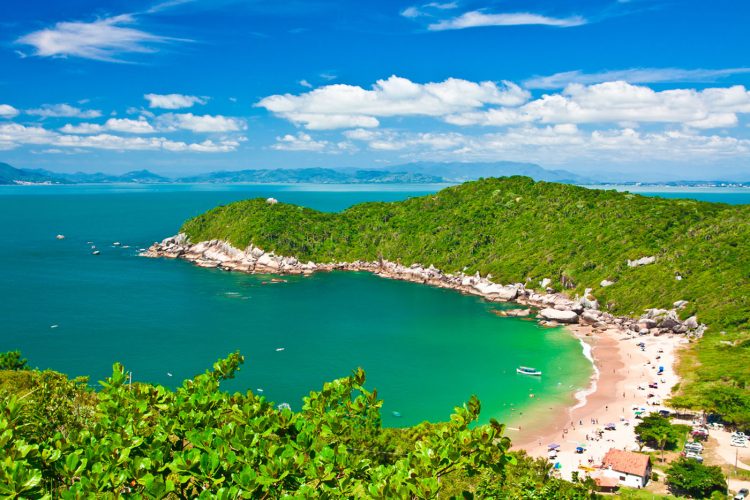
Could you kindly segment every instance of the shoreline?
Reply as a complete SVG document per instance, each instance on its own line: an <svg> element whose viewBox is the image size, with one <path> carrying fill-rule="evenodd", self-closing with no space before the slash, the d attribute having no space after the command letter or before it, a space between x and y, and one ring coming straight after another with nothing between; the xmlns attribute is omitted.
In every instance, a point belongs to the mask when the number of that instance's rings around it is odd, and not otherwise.
<svg viewBox="0 0 750 500"><path fill-rule="evenodd" d="M155 244L139 255L144 257L182 259L199 266L255 274L311 274L315 272L339 270L370 272L380 277L414 282L480 296L490 302L506 302L518 304L526 308L507 310L503 315L514 317L535 316L543 326L562 326L580 341L583 355L591 362L594 371L586 388L575 390L562 413L560 406L550 408L552 415L545 415L541 407L533 408L534 416L524 416L522 428L505 427L515 449L524 449L532 456L547 456L547 444L554 442L562 445L559 455L563 475L568 477L577 460L601 460L607 448L601 452L602 442L621 449L631 449L635 441L630 421L633 417L633 407L654 411L665 408L661 405L647 405L647 395L653 393L658 403L667 398L679 380L673 368L679 343L688 343L687 336L699 337L705 329L694 317L681 321L676 311L684 304L676 303L674 310L649 309L640 318L620 317L599 310L598 302L587 289L583 297L570 298L547 287L552 282L546 279L539 282L543 291L538 292L522 283L503 285L491 281L489 276L444 273L432 266L426 267L416 264L408 266L384 260L369 262L300 263L295 257L278 256L251 245L243 251L224 241L214 240L191 244L185 235L180 234ZM646 388L653 380L647 379L646 367L656 368L649 358L657 351L665 370L657 389L641 390L639 386ZM610 422L610 417L618 430L606 432L603 439L589 440L598 428ZM570 456L569 443L574 437L577 444L587 442L587 454ZM636 345L643 341L646 345L644 352ZM642 363L641 370L634 369L636 361Z"/></svg>
<svg viewBox="0 0 750 500"><path fill-rule="evenodd" d="M572 333L584 342L590 343L595 366L600 366L599 377L592 377L592 390L584 403L572 406L549 422L531 432L517 434L512 447L526 450L529 455L537 457L548 457L548 446L553 443L561 445L554 461L561 464L560 471L563 477L570 478L573 471L586 472L582 467L599 463L609 448L639 451L634 431L637 424L636 412L644 409L645 413L669 410L664 404L672 389L680 380L675 371L678 350L689 341L676 335L640 337L636 340L615 329L609 329L595 337L587 325L571 328ZM586 450L582 453L576 453L575 448L581 444ZM615 430L602 430L610 423L615 424ZM658 375L658 366L664 366L664 372ZM639 341L646 345L642 351L638 346ZM656 383L658 388L648 388L650 383Z"/></svg>

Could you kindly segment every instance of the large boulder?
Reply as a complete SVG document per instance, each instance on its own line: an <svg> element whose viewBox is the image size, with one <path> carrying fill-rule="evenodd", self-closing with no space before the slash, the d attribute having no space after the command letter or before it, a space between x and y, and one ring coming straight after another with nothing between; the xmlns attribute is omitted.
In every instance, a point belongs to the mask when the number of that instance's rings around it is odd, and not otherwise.
<svg viewBox="0 0 750 500"><path fill-rule="evenodd" d="M579 316L576 312L569 310L559 310L552 308L545 308L540 311L539 314L540 317L546 320L556 321L562 323L578 323Z"/></svg>

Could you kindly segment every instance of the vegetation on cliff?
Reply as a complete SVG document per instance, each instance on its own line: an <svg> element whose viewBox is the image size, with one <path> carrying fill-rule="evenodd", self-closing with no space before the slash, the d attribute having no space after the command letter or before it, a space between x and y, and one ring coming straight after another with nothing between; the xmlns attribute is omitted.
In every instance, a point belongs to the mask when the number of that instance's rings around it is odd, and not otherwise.
<svg viewBox="0 0 750 500"><path fill-rule="evenodd" d="M494 281L504 283L524 282L533 289L542 278L551 278L555 287L575 295L588 287L610 313L638 316L648 307L671 308L676 300L690 301L681 312L684 318L694 314L710 328L695 348L683 358L683 383L673 405L717 411L730 421L750 426L750 288L750 205L735 206L684 199L672 200L537 181L524 177L485 179L448 188L435 194L392 203L363 203L339 213L326 213L282 203L270 205L261 199L247 200L216 208L186 222L181 230L194 242L221 238L242 249L251 243L270 252L318 262L388 259L406 264L431 264L444 271L489 274ZM638 267L628 267L628 261L655 255L655 263ZM609 287L600 286L603 279L616 282Z"/></svg>
<svg viewBox="0 0 750 500"><path fill-rule="evenodd" d="M324 385L321 391L309 393L299 411L277 406L251 392L231 394L221 391L221 381L232 377L244 359L236 353L214 364L213 370L186 381L174 391L164 387L138 383L129 384L127 373L119 363L97 393L88 388L87 379L70 380L57 372L30 370L0 371L0 495L4 498L113 498L122 496L138 498L437 498L473 498L590 498L591 483L569 483L549 476L550 466L546 461L508 452L510 442L497 421L483 426L473 425L481 407L475 398L456 410L449 422L421 425L406 429L383 429L380 420L381 400L363 387L365 376L362 371Z"/></svg>

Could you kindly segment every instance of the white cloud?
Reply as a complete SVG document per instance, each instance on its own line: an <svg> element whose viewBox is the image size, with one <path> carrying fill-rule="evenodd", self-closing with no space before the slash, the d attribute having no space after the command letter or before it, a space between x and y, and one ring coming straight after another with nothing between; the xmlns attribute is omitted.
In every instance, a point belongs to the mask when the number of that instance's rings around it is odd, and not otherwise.
<svg viewBox="0 0 750 500"><path fill-rule="evenodd" d="M196 104L206 104L207 98L189 95L175 94L158 94L150 93L143 96L149 103L149 108L176 109L189 108Z"/></svg>
<svg viewBox="0 0 750 500"><path fill-rule="evenodd" d="M228 152L236 150L240 144L239 140L227 139L216 141L207 140L199 143L188 143L180 141L174 141L161 137L148 137L119 136L106 133L99 133L95 135L74 135L55 132L36 126L26 126L14 123L0 124L0 150L12 149L24 145L46 145L58 148L83 148L122 151L142 150L155 151L159 150L181 152Z"/></svg>
<svg viewBox="0 0 750 500"><path fill-rule="evenodd" d="M629 83L696 82L714 82L719 79L738 74L750 73L750 68L702 69L656 68L630 68L632 69L586 73L579 71L572 71L556 73L552 75L535 77L524 82L525 87L531 89L562 89L570 84L577 83L586 85L614 81L625 81Z"/></svg>
<svg viewBox="0 0 750 500"><path fill-rule="evenodd" d="M328 142L324 141L316 141L309 135L303 132L300 132L295 135L289 134L276 138L276 143L271 146L271 149L287 151L322 151L328 147Z"/></svg>
<svg viewBox="0 0 750 500"><path fill-rule="evenodd" d="M589 161L596 162L606 157L608 164L638 164L645 161L671 162L676 161L691 161L712 162L722 158L746 158L750 156L750 140L716 135L707 135L686 131L640 132L633 129L609 129L585 131L572 124L559 124L540 127L528 125L509 129L503 132L477 135L468 135L457 133L417 133L388 130L358 130L346 131L345 135L349 140L363 142L372 150L383 151L397 151L401 158L440 161L488 161L507 160L528 162L532 161L550 165Z"/></svg>
<svg viewBox="0 0 750 500"><path fill-rule="evenodd" d="M737 113L750 113L750 93L742 85L723 88L710 88L700 91L693 89L679 89L656 91L644 86L638 86L619 81L586 86L579 84L569 85L562 93L545 95L516 108L498 108L455 114L447 117L446 122L463 126L471 125L504 126L526 123L614 123L621 122L644 123L677 123L692 127L703 128L730 126L737 124Z"/></svg>
<svg viewBox="0 0 750 500"><path fill-rule="evenodd" d="M0 117L5 118L12 118L18 115L19 111L14 107L10 105L4 104L0 104Z"/></svg>
<svg viewBox="0 0 750 500"><path fill-rule="evenodd" d="M432 9L439 10L449 10L458 8L458 4L455 2L431 2L418 6L410 6L401 11L401 16L408 18L414 18L433 15Z"/></svg>
<svg viewBox="0 0 750 500"><path fill-rule="evenodd" d="M372 130L356 129L343 132L348 140L365 142L370 149L384 151L392 151L425 147L433 151L446 150L463 146L466 140L466 136L456 133L400 133L390 130Z"/></svg>
<svg viewBox="0 0 750 500"><path fill-rule="evenodd" d="M518 106L527 101L531 94L510 82L503 82L502 87L491 81L477 83L451 77L443 82L420 84L395 76L377 81L370 89L344 84L327 85L299 95L285 94L266 97L256 104L294 123L303 125L309 129L325 129L363 127L375 127L379 125L378 117L401 116L443 116L481 108L487 104Z"/></svg>
<svg viewBox="0 0 750 500"><path fill-rule="evenodd" d="M314 86L307 81L308 80L303 79L298 82L299 84L300 85L307 88L311 88Z"/></svg>
<svg viewBox="0 0 750 500"><path fill-rule="evenodd" d="M44 118L69 117L67 118L96 118L102 115L101 111L97 110L82 110L79 108L64 103L62 104L56 104L52 105L48 104L43 105L39 108L26 110L26 114L37 116Z"/></svg>
<svg viewBox="0 0 750 500"><path fill-rule="evenodd" d="M428 29L433 31L454 30L478 27L499 26L540 25L558 27L573 27L587 24L587 20L580 16L573 16L565 18L555 18L532 13L506 13L496 14L486 13L482 11L471 11L450 19L445 19L429 25Z"/></svg>
<svg viewBox="0 0 750 500"><path fill-rule="evenodd" d="M35 50L34 55L42 57L75 57L112 62L124 62L117 56L128 53L147 53L155 51L154 45L177 40L172 38L155 35L130 26L136 24L136 18L129 13L88 22L77 21L71 22L58 22L52 27L30 33L18 39L16 43L33 46Z"/></svg>
<svg viewBox="0 0 750 500"><path fill-rule="evenodd" d="M136 120L124 118L125 119L109 118L103 125L90 123L82 123L77 125L67 124L60 129L64 133L87 135L100 133L104 131L111 131L135 134L148 134L156 132L154 128L146 119L142 117Z"/></svg>
<svg viewBox="0 0 750 500"><path fill-rule="evenodd" d="M220 115L194 115L190 113L179 114L167 113L157 117L158 126L162 129L169 131L178 129L201 133L210 133L233 132L243 130L247 127L243 119L228 117Z"/></svg>

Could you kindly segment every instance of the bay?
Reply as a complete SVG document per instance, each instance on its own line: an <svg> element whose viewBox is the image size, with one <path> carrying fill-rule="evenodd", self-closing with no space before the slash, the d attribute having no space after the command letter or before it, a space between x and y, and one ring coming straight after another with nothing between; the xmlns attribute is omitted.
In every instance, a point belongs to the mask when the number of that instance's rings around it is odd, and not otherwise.
<svg viewBox="0 0 750 500"><path fill-rule="evenodd" d="M394 201L439 190L443 185L334 186L328 185L90 185L82 186L0 186L0 223L3 228L0 262L0 351L21 349L32 365L90 377L92 385L110 373L113 361L122 361L138 380L174 386L208 368L218 358L239 349L248 360L236 378L225 385L230 390L252 390L298 409L305 394L361 365L368 373L368 386L384 399L383 423L398 426L446 419L454 408L476 393L483 403L483 422L492 417L517 425L529 413L541 414L569 402L573 391L586 385L592 370L577 341L560 329L545 329L530 321L496 316L490 312L500 306L454 292L374 277L365 273L326 273L270 284L270 276L252 276L198 268L187 263L137 257L137 250L176 232L183 221L214 206L252 197L269 197L332 212L363 201ZM750 201L749 193L692 191L647 192L643 194L743 203ZM545 372L539 380L514 373L517 365L531 365ZM102 253L94 257L92 244Z"/></svg>

